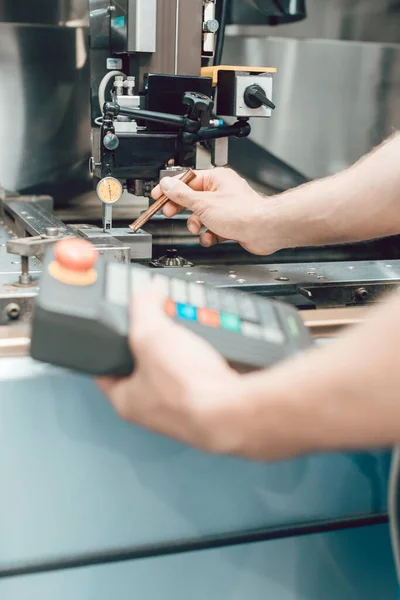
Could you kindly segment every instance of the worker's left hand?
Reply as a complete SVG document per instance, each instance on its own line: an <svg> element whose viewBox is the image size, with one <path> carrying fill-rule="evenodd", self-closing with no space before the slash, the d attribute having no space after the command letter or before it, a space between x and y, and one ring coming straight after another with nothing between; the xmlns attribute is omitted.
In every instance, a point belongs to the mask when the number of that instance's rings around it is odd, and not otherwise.
<svg viewBox="0 0 400 600"><path fill-rule="evenodd" d="M239 381L242 377L231 369L220 355L202 339L171 320L163 311L163 298L160 291L153 287L134 298L132 303L130 343L135 362L135 371L130 377L123 379L98 379L98 385L110 400L116 411L123 419L197 447L206 451L220 453L234 452L240 421L236 414L240 409L240 402L236 400Z"/></svg>

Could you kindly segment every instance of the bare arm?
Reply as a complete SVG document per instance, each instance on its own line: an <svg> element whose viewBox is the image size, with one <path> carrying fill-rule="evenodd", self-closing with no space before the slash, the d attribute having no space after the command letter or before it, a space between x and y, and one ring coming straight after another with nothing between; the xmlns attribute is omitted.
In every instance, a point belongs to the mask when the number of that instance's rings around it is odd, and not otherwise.
<svg viewBox="0 0 400 600"><path fill-rule="evenodd" d="M279 240L283 240L286 247L312 246L372 239L400 233L400 135L396 134L368 155L364 157L350 168L334 176L316 181L280 195L273 200L273 207L265 206L265 222L272 218L274 223L278 246Z"/></svg>
<svg viewBox="0 0 400 600"><path fill-rule="evenodd" d="M400 441L400 297L399 292L371 312L370 319L346 333L344 337L323 348L315 349L271 370L242 378L242 396L247 399L240 407L240 415L242 438L234 452L257 459L281 458L304 452L392 446Z"/></svg>

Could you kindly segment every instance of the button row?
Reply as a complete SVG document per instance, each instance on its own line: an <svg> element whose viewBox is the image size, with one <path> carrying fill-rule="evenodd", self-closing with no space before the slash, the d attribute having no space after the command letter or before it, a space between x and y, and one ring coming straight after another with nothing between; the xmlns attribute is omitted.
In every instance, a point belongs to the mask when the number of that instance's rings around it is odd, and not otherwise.
<svg viewBox="0 0 400 600"><path fill-rule="evenodd" d="M202 325L213 328L219 328L228 331L240 333L247 337L255 339L263 339L274 344L283 344L285 340L283 332L279 329L272 327L265 327L255 323L241 320L237 315L221 312L214 311L207 308L198 308L188 304L176 303L169 298L165 303L164 308L167 315L178 319L184 321L196 322Z"/></svg>
<svg viewBox="0 0 400 600"><path fill-rule="evenodd" d="M138 267L131 270L131 283L132 293L136 293L153 282L157 284L168 299L165 303L165 312L170 316L186 321L197 322L208 327L219 328L228 331L241 333L247 337L255 339L262 339L275 344L284 344L285 337L278 321L274 307L254 296L224 289L216 289L212 287L178 278L172 278Z"/></svg>

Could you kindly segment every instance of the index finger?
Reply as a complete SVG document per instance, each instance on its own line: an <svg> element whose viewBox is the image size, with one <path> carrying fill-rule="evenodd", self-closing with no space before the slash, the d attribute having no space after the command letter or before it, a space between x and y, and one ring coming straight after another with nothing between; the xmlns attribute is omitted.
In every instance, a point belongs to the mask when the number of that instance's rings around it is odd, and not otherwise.
<svg viewBox="0 0 400 600"><path fill-rule="evenodd" d="M210 174L213 170L208 169L204 170L195 171L196 177L192 181L187 184L189 187L195 191L204 191L204 189L207 185L207 182L209 179ZM161 187L159 183L152 191L151 195L154 200L160 199L162 193ZM174 176L179 178L179 175Z"/></svg>

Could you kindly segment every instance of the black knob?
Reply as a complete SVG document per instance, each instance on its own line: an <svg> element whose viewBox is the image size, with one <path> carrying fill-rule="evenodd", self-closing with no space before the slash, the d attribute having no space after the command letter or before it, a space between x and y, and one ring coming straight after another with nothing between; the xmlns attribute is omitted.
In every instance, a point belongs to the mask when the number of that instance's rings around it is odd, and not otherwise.
<svg viewBox="0 0 400 600"><path fill-rule="evenodd" d="M191 113L202 113L209 112L213 109L214 103L212 99L205 95L200 93L194 92L186 92L183 97L182 103L189 107Z"/></svg>
<svg viewBox="0 0 400 600"><path fill-rule="evenodd" d="M106 102L103 107L103 114L106 115L115 117L119 115L120 111L120 108L118 104L111 102Z"/></svg>
<svg viewBox="0 0 400 600"><path fill-rule="evenodd" d="M265 106L271 109L275 109L275 106L272 101L268 99L263 88L256 84L254 84L248 87L247 87L244 93L244 99L245 103L249 108L256 109L260 108L261 106Z"/></svg>

